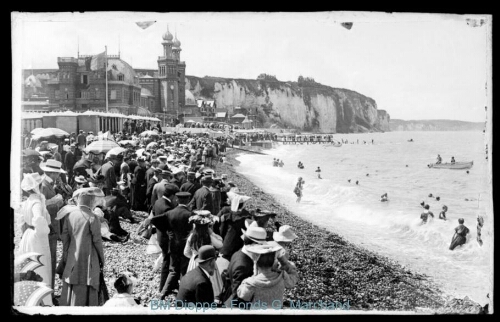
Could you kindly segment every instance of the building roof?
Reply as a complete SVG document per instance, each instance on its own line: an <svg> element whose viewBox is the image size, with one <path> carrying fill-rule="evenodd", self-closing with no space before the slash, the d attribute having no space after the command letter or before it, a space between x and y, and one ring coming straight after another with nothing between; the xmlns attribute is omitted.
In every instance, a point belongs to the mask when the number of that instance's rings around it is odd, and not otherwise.
<svg viewBox="0 0 500 322"><path fill-rule="evenodd" d="M221 118L226 117L227 112L217 112L216 115L216 117L223 117Z"/></svg>
<svg viewBox="0 0 500 322"><path fill-rule="evenodd" d="M237 115L233 115L232 118L245 118L245 115L241 114L235 114Z"/></svg>
<svg viewBox="0 0 500 322"><path fill-rule="evenodd" d="M221 112L225 112L229 111L225 108L216 108L215 111L216 113Z"/></svg>
<svg viewBox="0 0 500 322"><path fill-rule="evenodd" d="M205 102L207 106L208 105L209 107L213 107L215 102L214 100L210 100Z"/></svg>

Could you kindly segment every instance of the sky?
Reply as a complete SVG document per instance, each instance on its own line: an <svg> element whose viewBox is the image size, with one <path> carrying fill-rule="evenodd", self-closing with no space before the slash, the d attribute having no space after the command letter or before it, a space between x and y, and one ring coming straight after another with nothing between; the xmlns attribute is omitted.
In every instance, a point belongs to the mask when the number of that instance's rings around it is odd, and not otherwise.
<svg viewBox="0 0 500 322"><path fill-rule="evenodd" d="M379 109L386 110L393 119L415 120L422 119L448 119L478 122L486 121L485 106L491 105L491 15L461 15L353 12L288 13L176 13L88 12L84 13L14 13L12 17L13 31L12 35L14 70L26 69L57 68L57 57L76 57L78 50L82 55L99 54L107 46L109 54L117 54L120 46L121 58L136 68L156 69L158 56L162 55L162 35L168 28L181 42L181 60L186 62L186 74L199 77L208 76L254 79L261 73L275 75L280 81L296 81L299 75L313 78L318 82L332 87L352 90L374 99ZM141 21L157 21L145 31L135 24ZM354 22L350 30L342 27L341 22ZM485 19L485 24L475 23L480 19Z"/></svg>

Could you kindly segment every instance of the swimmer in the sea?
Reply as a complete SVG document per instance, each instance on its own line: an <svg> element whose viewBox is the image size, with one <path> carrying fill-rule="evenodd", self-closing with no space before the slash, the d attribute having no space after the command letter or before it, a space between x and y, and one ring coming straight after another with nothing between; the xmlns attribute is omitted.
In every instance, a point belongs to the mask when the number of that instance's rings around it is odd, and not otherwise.
<svg viewBox="0 0 500 322"><path fill-rule="evenodd" d="M318 166L317 170L314 172L318 173L318 178L321 179L322 179L320 174L321 172L321 170L319 166Z"/></svg>
<svg viewBox="0 0 500 322"><path fill-rule="evenodd" d="M381 200L379 201L384 202L388 201L388 197L387 193L385 193L381 196Z"/></svg>

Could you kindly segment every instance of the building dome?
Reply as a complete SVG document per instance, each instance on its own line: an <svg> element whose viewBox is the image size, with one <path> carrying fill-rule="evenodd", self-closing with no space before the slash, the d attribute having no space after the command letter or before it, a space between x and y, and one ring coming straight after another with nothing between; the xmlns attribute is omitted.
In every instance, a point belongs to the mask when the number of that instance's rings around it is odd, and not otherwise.
<svg viewBox="0 0 500 322"><path fill-rule="evenodd" d="M164 33L162 37L164 41L166 41L171 42L173 38L173 36L169 31L167 26L167 31Z"/></svg>
<svg viewBox="0 0 500 322"><path fill-rule="evenodd" d="M175 36L175 38L173 42L173 47L175 47L180 48L181 44L181 43L177 38L177 36Z"/></svg>

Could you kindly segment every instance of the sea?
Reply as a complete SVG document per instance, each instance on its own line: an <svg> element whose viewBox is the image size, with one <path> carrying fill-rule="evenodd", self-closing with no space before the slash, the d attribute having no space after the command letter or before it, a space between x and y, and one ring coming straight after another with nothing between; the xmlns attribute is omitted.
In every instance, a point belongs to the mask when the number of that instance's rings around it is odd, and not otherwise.
<svg viewBox="0 0 500 322"><path fill-rule="evenodd" d="M245 176L265 192L270 194L289 210L304 219L339 235L355 244L396 261L408 269L428 276L447 294L461 298L468 296L482 305L489 303L488 292L492 295L493 275L493 233L492 182L488 174L488 163L485 150L486 138L484 132L433 132L423 131L350 134L334 134L334 139L349 141L340 147L319 144L285 145L278 143L272 149L264 150L267 155L249 153L237 157L238 162L237 171ZM474 161L473 166L468 173L464 170L438 169L429 168L427 164L435 162L438 154L448 163L453 155L457 162ZM464 218L465 224L470 230L466 244L451 251L449 247L459 218ZM423 225L420 216L423 211L421 201L429 205L435 217ZM299 204L293 191L299 176L305 180L302 199ZM482 247L477 243L477 215L483 216ZM443 204L448 207L447 221L438 219ZM272 167L273 157L284 161L284 167ZM380 202L383 193L388 193L389 202ZM297 167L300 160L304 165L304 170ZM321 180L314 170L321 169Z"/></svg>

